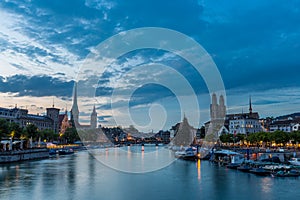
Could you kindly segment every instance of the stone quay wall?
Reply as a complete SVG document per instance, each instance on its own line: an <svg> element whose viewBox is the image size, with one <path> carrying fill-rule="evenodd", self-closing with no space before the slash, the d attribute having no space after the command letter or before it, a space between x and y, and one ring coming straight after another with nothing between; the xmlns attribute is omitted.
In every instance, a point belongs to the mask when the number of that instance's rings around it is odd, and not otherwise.
<svg viewBox="0 0 300 200"><path fill-rule="evenodd" d="M49 152L47 148L41 148L39 149L30 149L15 151L0 152L0 163L8 163L21 161L38 159L49 158Z"/></svg>

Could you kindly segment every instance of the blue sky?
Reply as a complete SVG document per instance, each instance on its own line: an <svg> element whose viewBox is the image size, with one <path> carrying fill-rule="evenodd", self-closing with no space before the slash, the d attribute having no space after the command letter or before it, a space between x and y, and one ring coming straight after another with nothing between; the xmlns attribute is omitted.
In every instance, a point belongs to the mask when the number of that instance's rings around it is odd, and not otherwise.
<svg viewBox="0 0 300 200"><path fill-rule="evenodd" d="M259 0L243 1L225 0L195 1L167 0L163 1L149 0L112 1L104 0L49 0L39 1L29 0L11 1L0 1L0 105L5 108L16 104L27 108L34 112L43 113L45 107L52 105L53 97L57 106L63 109L71 106L72 87L80 66L88 54L92 52L97 45L112 36L123 31L141 27L161 27L171 29L182 33L192 38L202 45L211 56L219 69L225 85L227 97L228 113L239 112L247 110L248 96L252 96L254 107L262 116L275 116L299 111L300 96L299 91L300 81L299 77L300 67L300 2L295 0L286 1L282 0L263 1ZM198 96L201 118L200 122L191 122L195 127L208 120L208 111L210 99L206 86L202 79L186 61L167 52L155 50L144 50L136 52L132 52L119 58L99 79L97 93L97 108L100 122L107 125L113 123L110 102L110 96L113 89L111 82L130 69L140 65L155 61L172 67L177 70L188 80ZM147 123L150 119L147 111L153 102L165 107L168 112L166 128L180 120L182 116L178 109L179 104L172 92L166 88L156 85L146 85L135 92L130 103L133 119L142 124ZM82 120L86 121L92 106L96 102L85 100L81 109ZM113 103L122 107L122 98ZM121 114L119 110L115 115Z"/></svg>

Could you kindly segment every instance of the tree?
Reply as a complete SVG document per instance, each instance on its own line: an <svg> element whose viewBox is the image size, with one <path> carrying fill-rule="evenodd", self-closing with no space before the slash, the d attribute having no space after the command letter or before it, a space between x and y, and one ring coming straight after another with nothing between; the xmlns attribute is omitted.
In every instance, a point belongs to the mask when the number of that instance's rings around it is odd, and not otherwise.
<svg viewBox="0 0 300 200"><path fill-rule="evenodd" d="M20 125L14 122L10 122L12 123L9 123L9 133L13 132L14 133L13 137L16 138L20 138L22 134L22 128L19 126Z"/></svg>
<svg viewBox="0 0 300 200"><path fill-rule="evenodd" d="M246 140L245 139L245 135L240 133L239 133L235 136L234 137L234 142L238 142Z"/></svg>
<svg viewBox="0 0 300 200"><path fill-rule="evenodd" d="M233 139L232 134L222 134L219 139L221 139L219 140L223 143L227 143L225 144L229 143L232 143L233 141Z"/></svg>
<svg viewBox="0 0 300 200"><path fill-rule="evenodd" d="M54 131L49 129L45 129L45 130L39 132L39 134L42 140L44 140L51 141L55 139L54 135Z"/></svg>
<svg viewBox="0 0 300 200"><path fill-rule="evenodd" d="M259 140L258 137L259 136L255 133L250 133L252 134L248 134L248 136L246 138L247 142L249 142L253 145L256 145Z"/></svg>
<svg viewBox="0 0 300 200"><path fill-rule="evenodd" d="M281 131L278 130L276 131L273 133L272 133L271 137L273 141L276 141L274 142L278 144L282 143L285 147L285 144L289 141L290 137L289 137L288 133Z"/></svg>
<svg viewBox="0 0 300 200"><path fill-rule="evenodd" d="M76 128L72 127L71 128L67 128L65 132L62 136L63 139L68 143L73 143L78 140L80 140L80 139L77 132Z"/></svg>
<svg viewBox="0 0 300 200"><path fill-rule="evenodd" d="M25 133L24 133L26 138L32 138L33 140L37 140L39 135L38 134L38 129L34 124L30 124L28 125L27 125L25 129Z"/></svg>
<svg viewBox="0 0 300 200"><path fill-rule="evenodd" d="M295 131L291 133L290 134L290 140L292 140L292 142L295 146L295 144L300 142L300 131Z"/></svg>
<svg viewBox="0 0 300 200"><path fill-rule="evenodd" d="M8 122L4 119L0 119L0 139L4 137L7 137L9 133L9 126Z"/></svg>
<svg viewBox="0 0 300 200"><path fill-rule="evenodd" d="M263 145L267 144L265 145L268 145L271 141L271 136L269 132L257 132L259 133L255 133L258 141L256 142L261 142L261 140L264 144Z"/></svg>

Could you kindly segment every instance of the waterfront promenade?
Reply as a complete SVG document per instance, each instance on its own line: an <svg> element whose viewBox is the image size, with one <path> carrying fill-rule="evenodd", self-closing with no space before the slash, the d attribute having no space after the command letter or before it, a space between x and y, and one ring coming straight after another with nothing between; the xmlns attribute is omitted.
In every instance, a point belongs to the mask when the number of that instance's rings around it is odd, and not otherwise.
<svg viewBox="0 0 300 200"><path fill-rule="evenodd" d="M0 152L0 163L8 163L22 161L26 161L30 160L39 159L49 158L49 150L46 148L36 148L34 149L17 150L7 151Z"/></svg>

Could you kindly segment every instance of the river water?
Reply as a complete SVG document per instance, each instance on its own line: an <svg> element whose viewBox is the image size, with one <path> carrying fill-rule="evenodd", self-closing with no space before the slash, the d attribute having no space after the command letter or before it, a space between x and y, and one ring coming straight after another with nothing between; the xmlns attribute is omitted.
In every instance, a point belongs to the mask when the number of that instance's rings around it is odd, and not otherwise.
<svg viewBox="0 0 300 200"><path fill-rule="evenodd" d="M300 199L300 178L283 178L261 177L255 175L232 170L214 165L207 161L196 162L179 160L175 160L162 168L151 172L141 173L123 172L129 169L128 164L123 160L128 160L136 166L143 166L143 170L148 163L143 161L144 152L154 152L156 156L160 153L158 149L153 147L146 147L143 153L139 153L140 147L125 147L129 149L122 149L123 154L116 148L105 150L94 150L92 155L87 151L78 152L73 155L59 156L53 158L42 160L10 164L0 165L0 200L13 199L19 200L32 199L69 199L88 200L99 199L118 200L141 199L146 200L159 199L208 199L278 199ZM117 165L120 165L119 169L110 166L106 161L107 160L117 160ZM135 162L139 161L144 164L139 165ZM98 157L107 158L102 160ZM134 157L138 159L131 159Z"/></svg>

